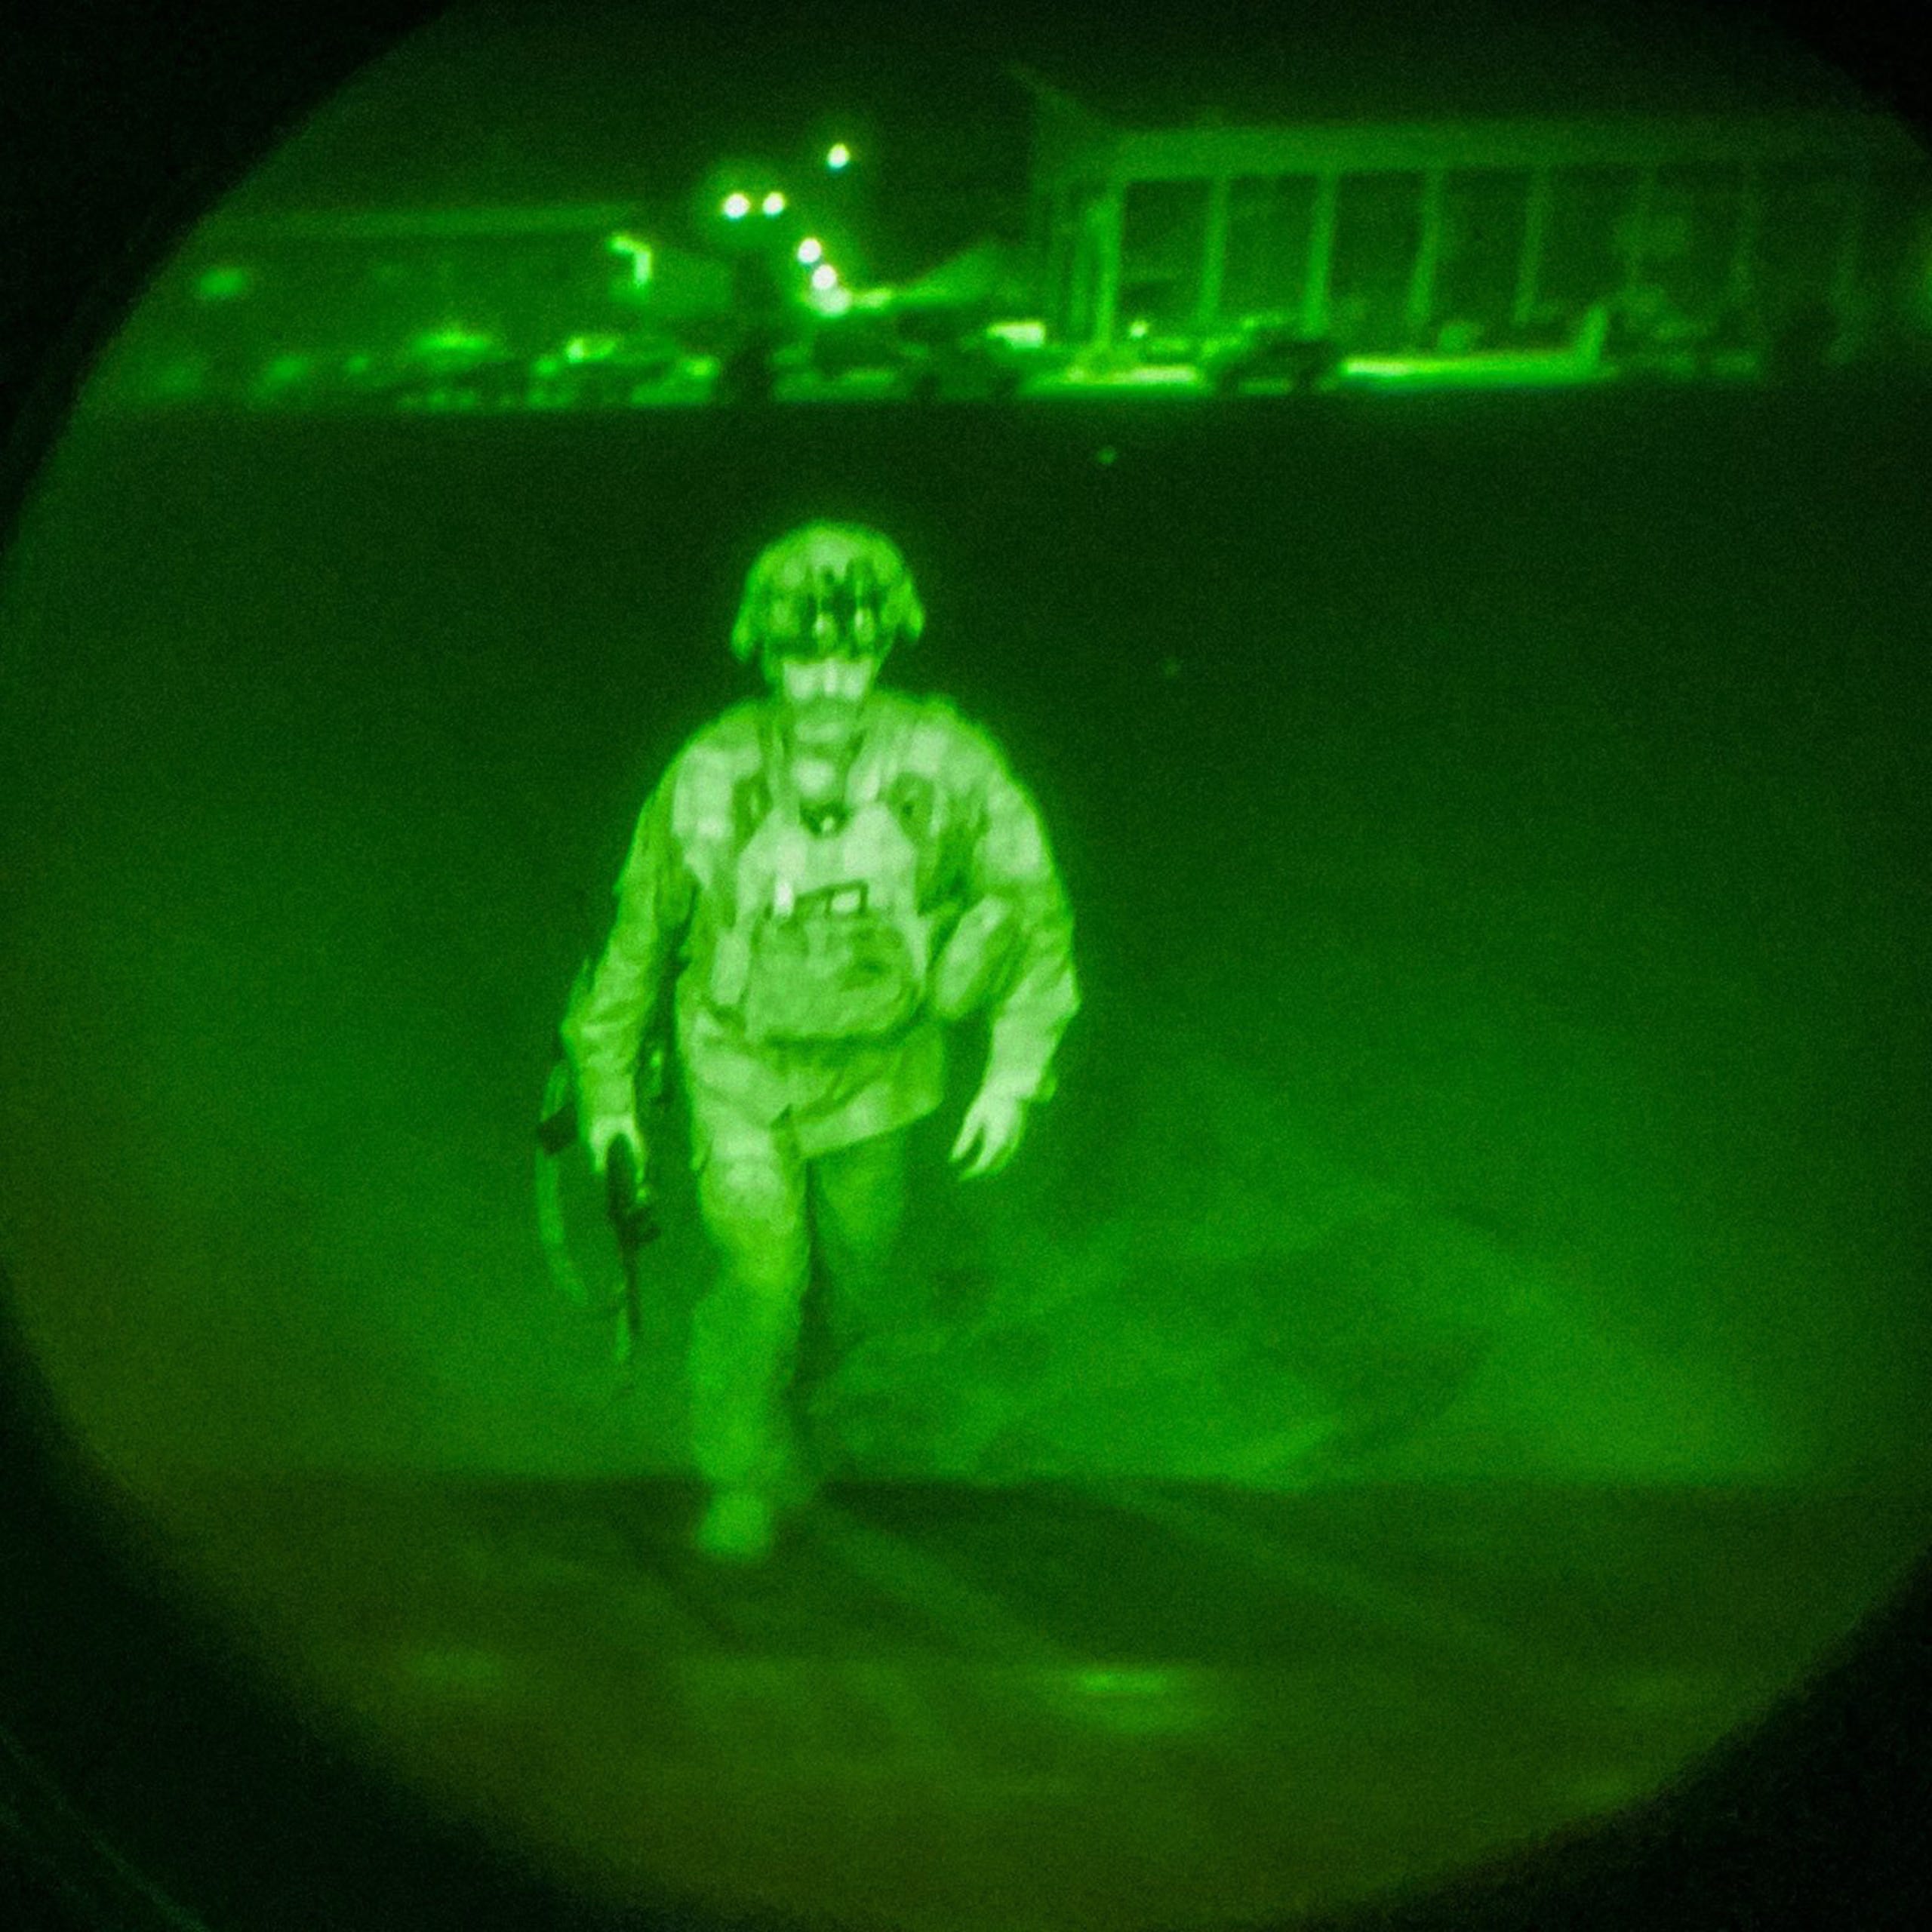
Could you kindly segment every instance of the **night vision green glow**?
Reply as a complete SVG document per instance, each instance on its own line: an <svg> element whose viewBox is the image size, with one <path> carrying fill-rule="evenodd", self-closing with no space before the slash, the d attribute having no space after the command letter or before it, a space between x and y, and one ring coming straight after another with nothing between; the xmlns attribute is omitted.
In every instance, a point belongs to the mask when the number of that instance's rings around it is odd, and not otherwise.
<svg viewBox="0 0 1932 1932"><path fill-rule="evenodd" d="M917 243L883 274L878 250L917 211L881 202L831 243L866 288L860 301L823 278L768 287L777 242L810 270L827 251L822 232L795 240L781 216L812 228L849 197L825 183L795 198L768 155L719 155L691 190L703 234L643 239L641 210L611 204L253 217L246 241L214 225L185 279L195 300L155 310L152 340L137 325L100 389L118 407L219 401L275 410L432 407L440 374L423 331L451 312L498 318L492 408L645 408L754 394L773 401L1054 399L1098 392L1168 408L1180 398L1595 386L1623 380L1788 386L1862 365L1932 373L1924 228L1932 216L1932 171L1876 117L1445 118L1419 123L1119 127L1089 110L1032 140L1016 83L1012 147L1029 155L1028 220L1001 235L990 201L978 238ZM629 336L635 381L552 381L564 340L611 332ZM877 318L867 343L820 338L856 306ZM584 273L592 238L632 264L628 278ZM297 379L269 379L266 368L289 353L307 358ZM383 380L348 380L355 356L386 369ZM218 348L193 340L195 328L224 331Z"/></svg>
<svg viewBox="0 0 1932 1932"><path fill-rule="evenodd" d="M620 233L611 235L605 245L611 253L627 256L632 262L632 278L634 284L640 286L648 284L653 277L654 251L651 243L628 234Z"/></svg>
<svg viewBox="0 0 1932 1932"><path fill-rule="evenodd" d="M732 635L736 656L760 664L774 696L769 706L736 709L681 751L638 823L604 952L582 975L561 1030L576 1080L578 1131L600 1175L622 1153L636 1175L660 1158L637 1112L638 1069L673 977L681 1012L706 988L709 1019L678 1026L675 1045L691 1094L703 1219L722 1263L716 1286L694 1312L692 1400L696 1462L714 1491L697 1543L724 1561L760 1560L769 1554L778 1515L811 1500L819 1478L782 1416L816 1237L844 1310L876 1307L894 1278L909 1130L943 1103L948 1032L984 1008L989 1032L985 1067L950 1152L963 1179L997 1174L1017 1151L1033 1111L1052 1097L1059 1040L1079 1008L1070 915L1040 817L993 742L940 700L909 700L876 688L888 655L919 639L925 616L906 561L889 538L865 527L820 521L771 543L752 568ZM789 1101L775 1125L765 1112L776 1082Z"/></svg>
<svg viewBox="0 0 1932 1932"><path fill-rule="evenodd" d="M1368 122L1266 99L1267 60L1217 116L1177 63L1165 114L1077 66L900 106L845 94L872 66L834 62L753 113L743 72L689 92L726 121L641 143L638 88L662 42L571 51L550 9L493 9L462 78L362 104L192 233L111 350L0 577L0 1235L29 1336L75 1432L412 1779L629 1908L652 1888L903 1932L1177 1932L1346 1907L1654 1795L1839 1643L1932 1527L1921 1151L1932 1142L1924 747L1932 742L1932 385L1909 382L1927 281L1910 160L1869 116L1439 112L1427 63L1392 75L1420 106ZM358 127L411 128L445 102L417 181L340 171ZM583 117L543 139L571 59L586 63ZM540 41L490 112L485 54Z"/></svg>
<svg viewBox="0 0 1932 1932"><path fill-rule="evenodd" d="M496 339L488 332L452 326L426 331L416 338L414 346L421 352L436 354L475 352L490 347Z"/></svg>
<svg viewBox="0 0 1932 1932"><path fill-rule="evenodd" d="M196 279L195 291L202 300L212 303L229 300L248 293L254 281L253 272L244 266L226 264L207 269Z"/></svg>

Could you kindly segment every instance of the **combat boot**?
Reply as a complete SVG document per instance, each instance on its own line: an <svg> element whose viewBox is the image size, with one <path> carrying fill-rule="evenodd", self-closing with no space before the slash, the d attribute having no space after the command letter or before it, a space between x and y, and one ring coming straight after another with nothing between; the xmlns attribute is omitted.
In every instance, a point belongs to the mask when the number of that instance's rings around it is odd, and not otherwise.
<svg viewBox="0 0 1932 1932"><path fill-rule="evenodd" d="M803 1455L792 1455L766 1482L721 1487L715 1491L693 1539L693 1546L703 1554L722 1561L756 1563L769 1556L782 1524L809 1509L817 1500L822 1485L816 1469Z"/></svg>
<svg viewBox="0 0 1932 1932"><path fill-rule="evenodd" d="M769 1555L775 1538L777 1512L773 1497L763 1490L749 1487L728 1487L714 1490L705 1513L693 1537L693 1547L702 1554L721 1561L746 1564L760 1563Z"/></svg>

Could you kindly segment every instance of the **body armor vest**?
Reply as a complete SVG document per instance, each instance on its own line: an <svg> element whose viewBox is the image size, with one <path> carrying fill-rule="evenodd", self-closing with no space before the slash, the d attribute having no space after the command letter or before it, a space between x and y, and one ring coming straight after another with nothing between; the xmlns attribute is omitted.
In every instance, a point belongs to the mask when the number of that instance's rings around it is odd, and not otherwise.
<svg viewBox="0 0 1932 1932"><path fill-rule="evenodd" d="M918 909L919 851L881 793L883 775L876 746L863 746L849 775L845 808L811 829L776 734L765 733L764 775L772 802L735 859L735 922L718 936L710 990L713 1004L737 1012L748 1038L757 1044L808 1044L884 1038L903 1029L919 1011L931 960L931 926Z"/></svg>

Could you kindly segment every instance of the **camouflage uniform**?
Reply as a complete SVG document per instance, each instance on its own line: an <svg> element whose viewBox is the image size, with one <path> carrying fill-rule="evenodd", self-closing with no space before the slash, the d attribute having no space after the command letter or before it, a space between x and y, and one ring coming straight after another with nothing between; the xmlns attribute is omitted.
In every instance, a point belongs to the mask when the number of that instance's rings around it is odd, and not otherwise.
<svg viewBox="0 0 1932 1932"><path fill-rule="evenodd" d="M943 700L879 690L866 699L863 738L846 779L844 823L809 829L785 773L774 700L743 703L699 733L678 755L643 811L617 888L617 918L601 960L564 1025L583 1108L606 1116L632 1109L639 1051L675 947L675 1029L691 1118L691 1157L703 1220L726 1265L694 1314L691 1370L694 1446L700 1473L715 1486L780 1482L792 1457L782 1398L792 1372L811 1257L807 1162L817 1181L820 1243L842 1301L877 1287L898 1210L903 1130L943 1104L947 1023L980 997L991 1008L988 1084L1024 1100L1050 1097L1054 1053L1078 1004L1069 912L1037 813L992 741ZM990 928L1004 935L1004 949L978 988L964 941Z"/></svg>

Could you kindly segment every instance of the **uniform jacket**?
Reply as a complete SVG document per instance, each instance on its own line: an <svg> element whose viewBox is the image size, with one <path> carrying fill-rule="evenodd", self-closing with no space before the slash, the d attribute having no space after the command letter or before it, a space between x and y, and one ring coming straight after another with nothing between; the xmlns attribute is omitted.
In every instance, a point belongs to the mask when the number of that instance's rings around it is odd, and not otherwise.
<svg viewBox="0 0 1932 1932"><path fill-rule="evenodd" d="M641 812L616 890L616 918L602 955L574 999L563 1029L586 1115L626 1115L633 1109L639 1051L673 973L675 1026L693 1113L721 1106L762 1124L789 1112L808 1157L907 1124L937 1109L944 1098L946 1025L958 1015L943 992L974 932L1001 933L1000 963L982 992L991 1025L987 1082L1022 1098L1048 1098L1058 1041L1081 1004L1072 954L1072 918L1036 808L991 739L942 700L875 689L867 700L863 737L848 776L844 827L815 834L798 811L777 752L777 706L767 700L739 705L695 735L676 756ZM886 1013L869 1036L828 1039L770 1035L789 1023L758 992L767 937L854 931L841 918L856 907L870 921L906 980L909 1011Z"/></svg>

